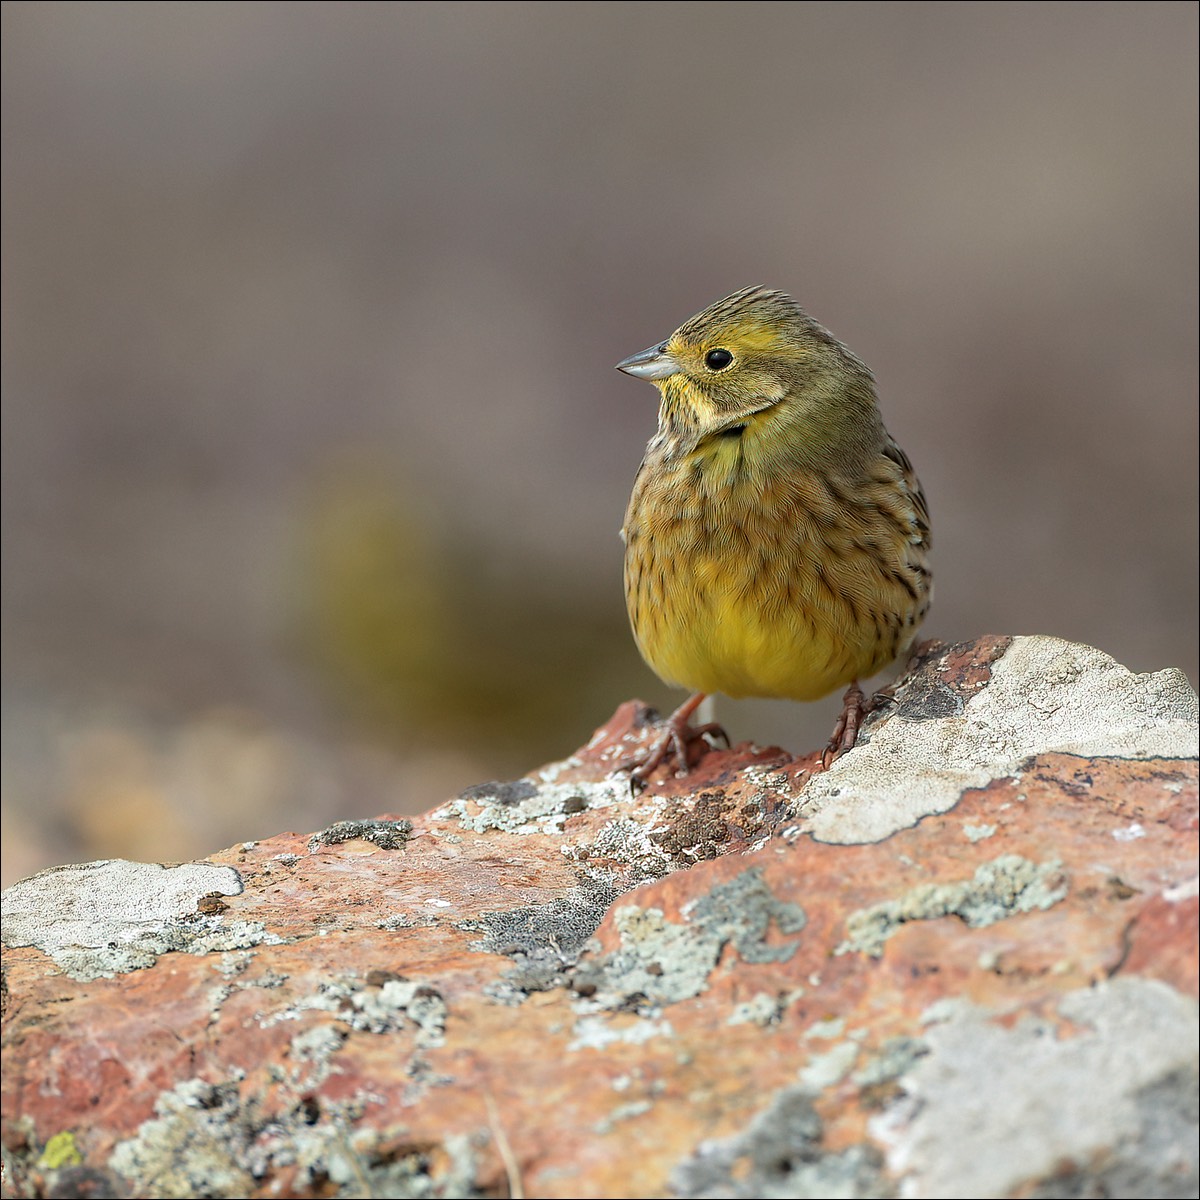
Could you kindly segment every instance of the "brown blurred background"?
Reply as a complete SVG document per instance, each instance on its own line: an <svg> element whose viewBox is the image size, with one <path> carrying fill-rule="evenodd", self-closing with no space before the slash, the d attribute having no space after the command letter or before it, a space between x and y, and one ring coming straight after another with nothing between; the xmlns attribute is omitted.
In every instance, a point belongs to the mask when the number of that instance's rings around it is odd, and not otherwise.
<svg viewBox="0 0 1200 1200"><path fill-rule="evenodd" d="M929 635L1040 631L1093 643L1136 670L1197 666L1196 146L1197 8L1193 3L515 4L7 4L3 7L4 490L4 880L58 861L109 856L174 859L333 818L424 809L460 787L570 753L627 696L675 700L639 662L624 622L617 527L654 413L655 393L611 368L726 291L759 282L788 290L875 369L887 423L918 466L934 514L937 591ZM810 749L826 737L838 703L720 705L733 735Z"/></svg>

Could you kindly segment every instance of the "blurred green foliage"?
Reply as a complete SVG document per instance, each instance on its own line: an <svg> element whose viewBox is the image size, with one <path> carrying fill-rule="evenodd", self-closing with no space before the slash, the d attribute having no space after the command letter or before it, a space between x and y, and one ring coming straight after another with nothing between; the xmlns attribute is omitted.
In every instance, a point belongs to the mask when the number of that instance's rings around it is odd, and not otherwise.
<svg viewBox="0 0 1200 1200"><path fill-rule="evenodd" d="M630 635L617 576L604 591L543 567L488 558L406 491L400 473L379 462L345 461L326 473L309 506L304 534L301 633L305 654L317 666L348 713L386 741L403 747L413 737L483 753L509 769L527 770L532 764L567 754L587 738L621 700L636 692L664 704L669 695L639 660Z"/></svg>

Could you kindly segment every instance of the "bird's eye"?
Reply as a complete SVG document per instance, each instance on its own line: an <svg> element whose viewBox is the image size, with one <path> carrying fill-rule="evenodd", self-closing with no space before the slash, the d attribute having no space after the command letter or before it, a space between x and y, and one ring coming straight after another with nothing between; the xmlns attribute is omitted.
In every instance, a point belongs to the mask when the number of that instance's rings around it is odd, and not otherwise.
<svg viewBox="0 0 1200 1200"><path fill-rule="evenodd" d="M713 371L720 371L727 367L733 360L733 354L724 348L715 348L706 354L704 360L706 366Z"/></svg>

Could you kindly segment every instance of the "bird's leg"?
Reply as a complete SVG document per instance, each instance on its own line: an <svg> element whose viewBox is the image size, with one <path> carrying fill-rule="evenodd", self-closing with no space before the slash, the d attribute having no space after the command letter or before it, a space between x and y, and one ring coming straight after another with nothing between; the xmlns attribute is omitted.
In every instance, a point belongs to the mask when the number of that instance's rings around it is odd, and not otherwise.
<svg viewBox="0 0 1200 1200"><path fill-rule="evenodd" d="M867 698L855 680L843 697L843 707L831 737L821 756L821 770L827 770L837 758L854 747L863 720L872 713L895 702L897 688L900 681L880 689Z"/></svg>
<svg viewBox="0 0 1200 1200"><path fill-rule="evenodd" d="M711 723L694 726L689 724L690 717L705 699L707 695L699 692L692 695L661 723L659 734L644 755L624 765L631 768L631 783L644 784L652 772L665 760L673 755L677 761L676 775L686 775L688 768L687 748L690 743L710 735L723 738L728 745L729 738L719 724Z"/></svg>
<svg viewBox="0 0 1200 1200"><path fill-rule="evenodd" d="M864 694L856 680L847 690L843 698L843 706L832 734L821 756L821 770L827 770L835 760L854 746L862 720L869 710Z"/></svg>

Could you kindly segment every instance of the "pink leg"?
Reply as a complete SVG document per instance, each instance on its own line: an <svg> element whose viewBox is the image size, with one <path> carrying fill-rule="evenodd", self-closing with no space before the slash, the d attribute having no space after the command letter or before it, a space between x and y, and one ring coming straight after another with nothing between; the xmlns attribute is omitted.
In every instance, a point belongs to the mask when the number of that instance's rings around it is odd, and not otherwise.
<svg viewBox="0 0 1200 1200"><path fill-rule="evenodd" d="M831 736L821 756L821 770L827 770L835 760L854 746L863 717L869 711L862 691L856 680L847 690L843 698L843 707Z"/></svg>
<svg viewBox="0 0 1200 1200"><path fill-rule="evenodd" d="M631 769L631 782L642 785L661 763L672 756L677 760L677 776L686 776L688 769L687 745L710 735L728 739L723 729L715 722L693 727L688 723L691 716L707 696L703 693L694 693L661 723L661 731L646 753L623 766Z"/></svg>

